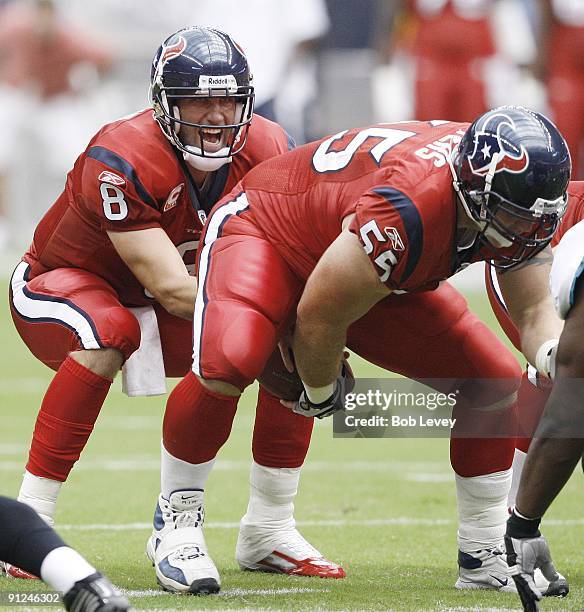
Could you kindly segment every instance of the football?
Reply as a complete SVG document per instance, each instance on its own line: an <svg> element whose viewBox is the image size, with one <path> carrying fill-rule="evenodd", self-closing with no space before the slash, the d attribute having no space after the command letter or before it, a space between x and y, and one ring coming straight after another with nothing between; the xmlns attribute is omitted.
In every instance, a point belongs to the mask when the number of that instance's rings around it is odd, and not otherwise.
<svg viewBox="0 0 584 612"><path fill-rule="evenodd" d="M269 358L262 373L258 379L261 385L265 387L270 393L281 399L288 400L297 400L304 389L299 376L295 369L292 373L287 370L283 362L279 349L276 349Z"/></svg>
<svg viewBox="0 0 584 612"><path fill-rule="evenodd" d="M304 389L300 378L296 370L289 372L284 365L279 349L276 349L270 357L263 371L258 380L270 393L281 399L293 401L298 399ZM346 392L351 392L355 385L355 381L353 373L347 359L348 353L346 353L343 362L347 372Z"/></svg>

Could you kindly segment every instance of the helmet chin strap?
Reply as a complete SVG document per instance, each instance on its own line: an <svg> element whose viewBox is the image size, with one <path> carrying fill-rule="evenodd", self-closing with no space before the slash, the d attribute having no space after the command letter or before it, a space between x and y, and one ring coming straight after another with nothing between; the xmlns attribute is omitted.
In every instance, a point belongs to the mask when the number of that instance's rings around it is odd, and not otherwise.
<svg viewBox="0 0 584 612"><path fill-rule="evenodd" d="M217 170L227 163L231 163L233 157L229 156L217 157L205 156L201 156L200 151L197 147L187 145L185 148L190 150L187 152L183 152L183 158L192 167L199 171L212 172ZM228 153L228 148L224 148L216 153Z"/></svg>
<svg viewBox="0 0 584 612"><path fill-rule="evenodd" d="M473 215L467 202L460 188L459 180L456 173L453 163L453 158L457 149L453 149L451 154L446 156L446 160L451 172L453 179L453 187L457 195L459 201L464 211L468 218L475 226L478 231L482 231L484 227Z"/></svg>
<svg viewBox="0 0 584 612"><path fill-rule="evenodd" d="M487 222L478 220L474 217L466 200L461 190L452 159L455 153L455 149L450 156L445 157L453 177L453 187L458 197L458 199L465 213L469 219L475 226L478 232L482 232L492 246L496 248L509 248L513 243L502 235L494 227L488 227L485 229ZM494 173L498 160L498 156L495 157L490 166L486 182L489 192Z"/></svg>
<svg viewBox="0 0 584 612"><path fill-rule="evenodd" d="M488 204L493 180L499 160L503 155L499 152L495 152L492 157L487 174L485 178L485 187L486 197L484 202L481 206L481 218L486 218L486 208ZM484 231L484 235L491 244L497 248L507 248L513 245L513 242L502 235L493 227L489 227ZM486 224L486 220L481 223Z"/></svg>

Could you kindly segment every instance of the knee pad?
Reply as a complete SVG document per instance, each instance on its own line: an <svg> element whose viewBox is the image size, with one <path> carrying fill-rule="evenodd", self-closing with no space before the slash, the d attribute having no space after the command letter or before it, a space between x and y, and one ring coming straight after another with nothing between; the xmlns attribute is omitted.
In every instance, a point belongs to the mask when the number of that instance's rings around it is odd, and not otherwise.
<svg viewBox="0 0 584 612"><path fill-rule="evenodd" d="M199 361L199 371L193 368L194 373L205 379L214 379L229 383L243 390L257 378L263 370L266 362L276 346L277 336L276 326L264 315L253 308L239 303L222 301L210 303L205 318L205 323L210 322L209 326L204 324ZM220 338L213 330L213 321L220 321Z"/></svg>
<svg viewBox="0 0 584 612"><path fill-rule="evenodd" d="M98 322L98 330L100 333L100 339L104 347L118 349L122 354L125 362L139 347L141 340L141 331L138 321L131 311L122 306L112 306L103 311Z"/></svg>

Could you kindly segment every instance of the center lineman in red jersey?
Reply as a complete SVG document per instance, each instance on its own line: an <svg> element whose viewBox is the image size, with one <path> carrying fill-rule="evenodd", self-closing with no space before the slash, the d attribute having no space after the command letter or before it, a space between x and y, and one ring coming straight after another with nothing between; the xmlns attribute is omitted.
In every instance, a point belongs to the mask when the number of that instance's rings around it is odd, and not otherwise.
<svg viewBox="0 0 584 612"><path fill-rule="evenodd" d="M197 282L192 274L202 228L212 206L254 166L294 146L282 127L253 114L254 89L245 54L225 32L195 26L175 33L164 42L154 58L151 75L151 107L101 128L67 175L65 190L37 226L33 243L11 277L11 307L15 326L34 356L57 371L40 408L19 498L52 523L59 490L86 444L114 377L123 365L128 394L148 395L164 392L164 377L183 377L190 369L192 354L192 320ZM310 435L311 423L282 407L277 399L261 389L254 430L251 505L260 509L254 537L248 538L248 555L255 564L273 552L281 552L294 560L269 568L303 575L344 576L342 569L326 560L287 523L285 530L270 518L281 510L280 492L272 482L282 472L287 472L285 506L291 506L306 448L298 440ZM206 443L195 447L188 438L167 433L185 427L176 412L164 419L164 444L162 450L162 491L155 520L156 533L177 528L175 511L183 512L181 526L189 529L186 513L194 520L202 515L202 490L191 482L185 488L177 485L185 464L205 460ZM158 579L167 588L197 591L192 576L182 582L173 574L168 585L162 569ZM201 591L218 590L218 577L201 585ZM147 547L153 561L160 539L153 538ZM198 542L200 559L205 558L204 543ZM188 500L176 491L189 488ZM301 562L316 558L318 566Z"/></svg>
<svg viewBox="0 0 584 612"><path fill-rule="evenodd" d="M216 441L212 459L228 436L241 391L257 377L277 343L294 322L293 351L305 391L292 408L307 417L318 417L342 408L345 369L339 368L345 346L372 362L411 378L452 379L441 391L462 388L455 414L458 429L478 420L490 431L512 427L515 398L521 372L513 356L468 309L462 296L444 280L473 261L488 260L498 268L507 299L514 304L526 356L531 359L548 333L547 322L554 312L547 298L547 282L532 282L531 271L513 268L546 249L565 207L571 162L565 142L555 127L544 116L519 107L503 107L484 114L470 126L442 121L387 124L345 131L265 162L253 170L215 207L206 226L197 263L199 285L195 307L193 369L168 397L167 414L182 414L192 445ZM502 549L514 438L463 438L454 431L450 457L456 474L459 514L459 588L513 590ZM184 467L201 476L201 488L209 472L202 464ZM521 316L529 288L530 322ZM484 383L485 379L506 379L506 385ZM212 432L203 425L215 414ZM238 549L246 547L240 534Z"/></svg>

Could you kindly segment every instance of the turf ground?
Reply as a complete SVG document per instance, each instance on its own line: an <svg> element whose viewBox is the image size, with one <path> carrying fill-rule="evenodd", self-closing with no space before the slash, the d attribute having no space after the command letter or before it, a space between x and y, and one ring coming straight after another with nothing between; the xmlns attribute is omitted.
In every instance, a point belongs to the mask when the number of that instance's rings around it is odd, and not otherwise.
<svg viewBox="0 0 584 612"><path fill-rule="evenodd" d="M448 441L444 439L360 440L332 439L331 422L318 422L296 505L296 516L303 534L324 553L344 566L349 576L340 582L240 572L234 559L238 520L245 512L255 389L247 393L241 403L231 438L223 450L208 485L206 537L212 555L221 572L223 592L218 596L203 598L169 595L159 590L144 551L159 485L158 475L160 427L164 398L127 399L116 382L103 410L87 448L62 491L56 518L61 535L128 593L135 608L153 610L214 608L219 609L354 610L374 609L417 610L518 609L518 600L514 595L485 592L457 592L453 587L456 577L456 503L453 477L448 460ZM0 308L0 494L16 496L36 414L51 373L29 354L12 327L5 303ZM543 610L579 610L584 608L584 517L584 485L581 472L575 474L543 525L559 568L569 577L572 589L568 599L544 601ZM8 591L46 591L42 583L0 579L0 601ZM472 306L482 317L492 319L483 297L471 299ZM373 377L379 372L353 358L357 375Z"/></svg>

